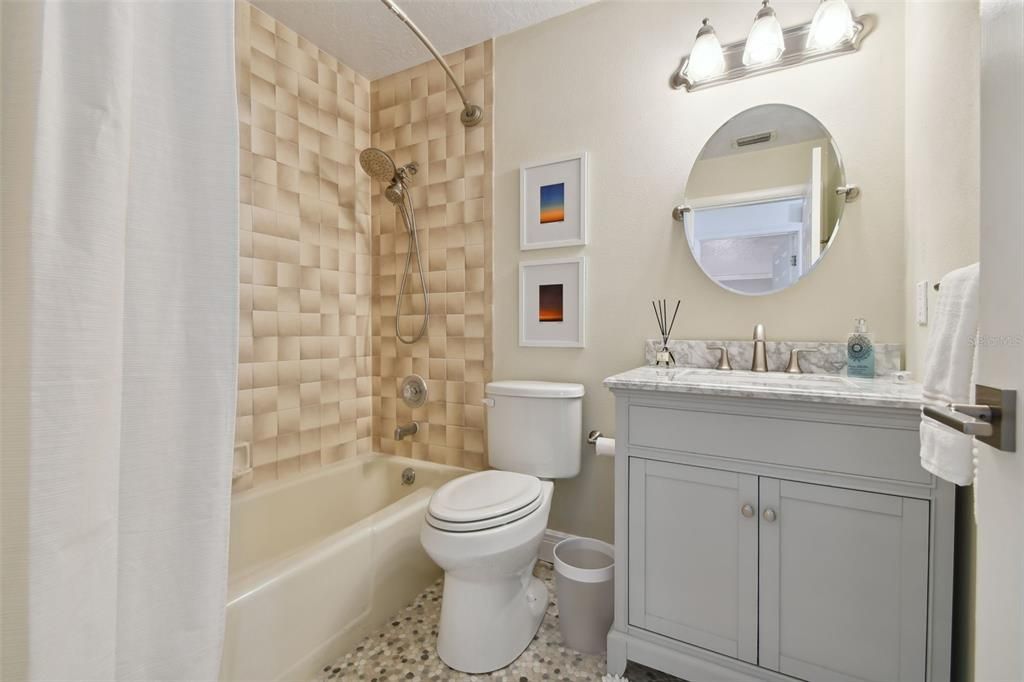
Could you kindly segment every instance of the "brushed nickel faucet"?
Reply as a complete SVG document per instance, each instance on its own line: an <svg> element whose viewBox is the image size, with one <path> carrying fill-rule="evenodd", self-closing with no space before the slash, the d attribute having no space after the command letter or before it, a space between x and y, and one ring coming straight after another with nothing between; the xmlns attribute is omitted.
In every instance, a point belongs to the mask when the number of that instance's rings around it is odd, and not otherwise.
<svg viewBox="0 0 1024 682"><path fill-rule="evenodd" d="M715 369L726 371L732 370L729 356L728 349L725 345L716 345L714 346L707 346L708 350L718 350L720 353L719 360Z"/></svg>
<svg viewBox="0 0 1024 682"><path fill-rule="evenodd" d="M411 422L408 424L397 426L394 432L394 440L399 441L408 436L412 436L418 432L419 427L417 422Z"/></svg>
<svg viewBox="0 0 1024 682"><path fill-rule="evenodd" d="M759 323L755 325L753 336L753 359L751 369L754 372L768 372L766 357L765 329L763 324Z"/></svg>
<svg viewBox="0 0 1024 682"><path fill-rule="evenodd" d="M813 353L818 352L818 349L806 348L795 348L791 350L789 363L785 372L792 374L802 374L803 371L799 363L800 354L805 353Z"/></svg>

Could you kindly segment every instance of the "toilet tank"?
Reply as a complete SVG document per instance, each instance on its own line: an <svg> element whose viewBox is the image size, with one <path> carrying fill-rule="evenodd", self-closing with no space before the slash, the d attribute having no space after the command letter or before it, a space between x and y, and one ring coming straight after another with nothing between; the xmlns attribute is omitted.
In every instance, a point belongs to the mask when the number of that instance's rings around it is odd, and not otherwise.
<svg viewBox="0 0 1024 682"><path fill-rule="evenodd" d="M528 474L542 478L570 478L578 475L580 468L582 440L582 401L585 387L581 384L534 381L498 381L486 384L487 408L488 456L490 466L497 469Z"/></svg>

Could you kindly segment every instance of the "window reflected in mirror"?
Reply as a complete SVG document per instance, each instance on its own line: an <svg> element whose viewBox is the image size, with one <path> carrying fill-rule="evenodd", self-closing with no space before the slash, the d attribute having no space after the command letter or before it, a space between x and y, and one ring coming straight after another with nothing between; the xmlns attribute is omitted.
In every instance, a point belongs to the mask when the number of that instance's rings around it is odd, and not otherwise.
<svg viewBox="0 0 1024 682"><path fill-rule="evenodd" d="M759 295L779 291L797 282L814 268L834 239L841 217L845 198L835 191L846 182L839 154L828 131L812 115L792 106L772 104L748 109L725 123L706 143L692 169L686 187L686 201L691 210L685 219L687 238L694 258L713 281L736 293Z"/></svg>

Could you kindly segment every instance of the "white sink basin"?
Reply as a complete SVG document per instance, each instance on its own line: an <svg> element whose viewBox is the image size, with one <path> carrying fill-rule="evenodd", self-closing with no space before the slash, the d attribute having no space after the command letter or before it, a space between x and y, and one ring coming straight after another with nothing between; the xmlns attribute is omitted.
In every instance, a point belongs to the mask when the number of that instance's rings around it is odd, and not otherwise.
<svg viewBox="0 0 1024 682"><path fill-rule="evenodd" d="M671 380L686 383L716 385L734 387L780 388L790 390L803 388L808 389L826 390L831 389L846 391L853 390L861 390L861 386L844 376L824 374L791 374L779 372L756 372L741 370L722 370L698 368L684 368L675 371Z"/></svg>

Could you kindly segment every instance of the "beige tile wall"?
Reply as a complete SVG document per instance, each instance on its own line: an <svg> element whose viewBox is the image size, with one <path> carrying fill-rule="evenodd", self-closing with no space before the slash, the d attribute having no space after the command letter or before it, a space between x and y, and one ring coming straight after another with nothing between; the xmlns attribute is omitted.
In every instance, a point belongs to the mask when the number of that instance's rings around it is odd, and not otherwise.
<svg viewBox="0 0 1024 682"><path fill-rule="evenodd" d="M373 322L374 344L374 447L380 451L475 468L486 467L485 413L480 401L492 370L492 320L493 42L489 41L446 56L457 78L464 86L470 100L484 107L484 121L474 128L465 128L458 119L463 104L439 65L432 61L371 83L372 144L391 154L399 165L415 160L420 170L411 182L423 260L427 270L430 293L428 335L411 346L398 342L395 335L395 303L409 242L401 219L381 194L381 186L374 182L372 205L374 272ZM425 377L428 385L428 404L412 411L397 396L401 378L412 372ZM410 337L420 327L422 307L418 276L409 294L403 299L402 334ZM413 438L397 442L392 437L396 424L417 420L422 428Z"/></svg>
<svg viewBox="0 0 1024 682"><path fill-rule="evenodd" d="M241 147L241 303L239 393L236 442L251 442L254 471L251 480L241 481L236 487L265 482L373 449L373 353L371 331L372 268L369 179L357 169L357 151L370 142L370 82L266 14L241 0L236 3L237 73Z"/></svg>

